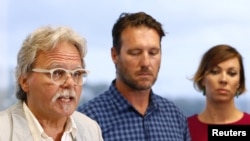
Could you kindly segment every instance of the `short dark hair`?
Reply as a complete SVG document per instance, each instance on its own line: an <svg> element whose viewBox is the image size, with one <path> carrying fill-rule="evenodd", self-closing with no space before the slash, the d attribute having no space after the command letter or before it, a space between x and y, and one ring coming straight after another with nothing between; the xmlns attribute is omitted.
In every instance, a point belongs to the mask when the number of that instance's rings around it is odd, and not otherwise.
<svg viewBox="0 0 250 141"><path fill-rule="evenodd" d="M128 27L135 27L144 26L155 29L160 37L160 42L162 38L165 34L161 23L156 20L151 16L147 14L144 12L138 12L136 13L122 13L114 25L112 31L113 42L113 46L116 50L119 55L122 42L121 44L121 33Z"/></svg>

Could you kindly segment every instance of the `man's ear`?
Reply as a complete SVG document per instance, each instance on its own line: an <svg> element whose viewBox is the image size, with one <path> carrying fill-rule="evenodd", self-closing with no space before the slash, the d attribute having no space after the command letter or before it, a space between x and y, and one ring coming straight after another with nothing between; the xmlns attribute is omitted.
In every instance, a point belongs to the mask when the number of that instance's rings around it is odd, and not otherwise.
<svg viewBox="0 0 250 141"><path fill-rule="evenodd" d="M111 49L111 56L114 63L115 65L117 62L117 60L118 54L115 48L113 46Z"/></svg>
<svg viewBox="0 0 250 141"><path fill-rule="evenodd" d="M25 91L27 94L29 90L28 80L27 82L27 76L21 75L18 81L19 81L19 83L23 91Z"/></svg>

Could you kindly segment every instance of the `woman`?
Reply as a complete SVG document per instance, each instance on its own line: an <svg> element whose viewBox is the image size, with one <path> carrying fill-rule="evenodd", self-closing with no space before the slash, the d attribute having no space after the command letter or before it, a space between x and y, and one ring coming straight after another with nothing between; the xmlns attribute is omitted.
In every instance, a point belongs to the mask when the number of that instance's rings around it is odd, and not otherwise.
<svg viewBox="0 0 250 141"><path fill-rule="evenodd" d="M202 92L206 97L206 105L204 109L201 113L193 115L188 118L188 122L192 141L208 141L208 124L238 125L239 124L250 124L250 115L240 110L236 107L234 99L239 96L246 91L245 83L245 79L244 68L241 54L234 48L228 45L222 44L213 47L208 50L203 56L198 69L193 78L195 88Z"/></svg>

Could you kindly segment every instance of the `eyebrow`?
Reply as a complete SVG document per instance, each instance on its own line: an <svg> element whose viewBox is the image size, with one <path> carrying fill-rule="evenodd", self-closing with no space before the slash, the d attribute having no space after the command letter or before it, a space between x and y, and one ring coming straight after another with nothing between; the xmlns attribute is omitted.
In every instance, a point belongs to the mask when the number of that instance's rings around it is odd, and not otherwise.
<svg viewBox="0 0 250 141"><path fill-rule="evenodd" d="M228 68L226 68L231 70L232 69L240 70L240 67L234 66ZM212 69L217 68L221 69L223 68L218 65L217 65L213 67L212 68Z"/></svg>
<svg viewBox="0 0 250 141"><path fill-rule="evenodd" d="M66 64L67 63L53 63L49 65L48 68L65 68ZM84 68L82 65L82 64L75 66L74 69L83 68Z"/></svg>

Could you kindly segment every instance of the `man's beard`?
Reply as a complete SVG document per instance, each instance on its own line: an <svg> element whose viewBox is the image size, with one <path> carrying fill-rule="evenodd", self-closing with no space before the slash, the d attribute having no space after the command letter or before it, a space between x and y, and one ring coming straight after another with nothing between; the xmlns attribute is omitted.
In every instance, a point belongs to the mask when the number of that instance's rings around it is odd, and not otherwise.
<svg viewBox="0 0 250 141"><path fill-rule="evenodd" d="M137 90L146 90L151 88L155 82L157 78L158 77L154 77L154 78L151 82L151 83L143 85L139 84L133 77L132 79L132 76L126 68L122 66L117 65L117 74L118 76L121 80L122 81L131 88ZM153 73L146 68L142 68L141 71L142 72L146 72L151 73L149 74L153 76Z"/></svg>

